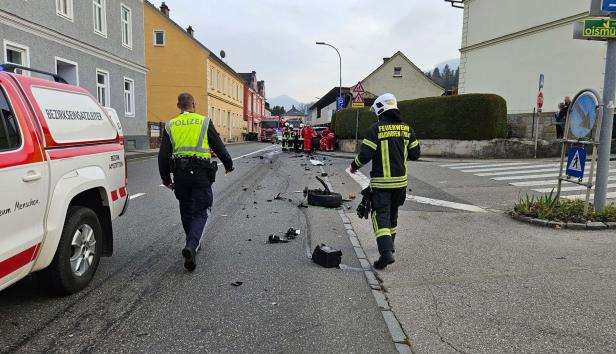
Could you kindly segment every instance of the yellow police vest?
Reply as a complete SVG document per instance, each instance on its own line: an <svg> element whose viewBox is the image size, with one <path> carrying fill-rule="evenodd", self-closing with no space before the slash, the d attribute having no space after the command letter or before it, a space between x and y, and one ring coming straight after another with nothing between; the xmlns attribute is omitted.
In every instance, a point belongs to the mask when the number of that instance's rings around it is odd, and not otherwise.
<svg viewBox="0 0 616 354"><path fill-rule="evenodd" d="M208 140L208 131L210 120L205 117L195 113L184 113L168 121L165 128L170 138L172 144L174 157L187 157L194 156L200 158L207 159L211 159L211 151Z"/></svg>

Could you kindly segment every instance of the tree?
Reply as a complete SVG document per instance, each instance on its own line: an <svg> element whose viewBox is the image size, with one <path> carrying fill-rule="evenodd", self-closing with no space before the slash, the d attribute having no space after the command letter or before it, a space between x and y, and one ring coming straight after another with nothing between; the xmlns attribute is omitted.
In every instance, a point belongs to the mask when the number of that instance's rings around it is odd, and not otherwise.
<svg viewBox="0 0 616 354"><path fill-rule="evenodd" d="M281 116L285 114L286 112L285 108L282 106L274 106L271 110L273 116Z"/></svg>
<svg viewBox="0 0 616 354"><path fill-rule="evenodd" d="M309 106L303 103L298 103L296 107L297 110L303 113L307 113Z"/></svg>

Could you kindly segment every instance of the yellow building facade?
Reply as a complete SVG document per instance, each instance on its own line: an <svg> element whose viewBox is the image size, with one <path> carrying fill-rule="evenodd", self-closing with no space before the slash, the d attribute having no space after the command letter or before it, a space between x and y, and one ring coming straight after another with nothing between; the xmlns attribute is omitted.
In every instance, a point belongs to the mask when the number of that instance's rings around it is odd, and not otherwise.
<svg viewBox="0 0 616 354"><path fill-rule="evenodd" d="M235 71L193 37L192 28L183 29L169 17L169 9L165 4L159 8L144 0L145 63L147 68L148 123L166 122L179 114L176 104L178 93L189 92L195 97L197 113L207 116L211 119L224 142L241 141L244 124L243 117L243 81ZM151 138L156 136L150 131Z"/></svg>
<svg viewBox="0 0 616 354"><path fill-rule="evenodd" d="M144 1L145 66L149 69L146 77L148 102L147 113L148 122L165 122L179 114L176 104L178 95L183 92L190 92L195 98L198 113L207 115L208 100L207 89L207 75L206 64L211 53L185 30L170 19L167 12L163 12L147 1Z"/></svg>
<svg viewBox="0 0 616 354"><path fill-rule="evenodd" d="M219 58L211 53L207 63L208 73L207 72L208 83L208 96L209 108L208 115L214 123L217 130L224 142L241 141L243 129L246 126L243 118L244 89L243 82L239 75Z"/></svg>

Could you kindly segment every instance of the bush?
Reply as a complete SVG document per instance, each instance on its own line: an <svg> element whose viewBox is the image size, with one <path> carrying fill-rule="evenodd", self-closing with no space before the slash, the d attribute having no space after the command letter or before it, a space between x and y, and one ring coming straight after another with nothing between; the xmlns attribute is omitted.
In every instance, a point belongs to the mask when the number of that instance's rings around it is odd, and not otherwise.
<svg viewBox="0 0 616 354"><path fill-rule="evenodd" d="M415 131L419 139L489 140L496 138L507 138L507 114L506 101L500 96L489 94L469 94L467 95L422 98L414 100L402 101L398 103L404 121L408 122ZM367 109L347 109L336 113L332 121L332 129L339 138L344 139L355 138L356 112L360 111L359 137L363 139L363 134L369 125L376 121L376 116Z"/></svg>

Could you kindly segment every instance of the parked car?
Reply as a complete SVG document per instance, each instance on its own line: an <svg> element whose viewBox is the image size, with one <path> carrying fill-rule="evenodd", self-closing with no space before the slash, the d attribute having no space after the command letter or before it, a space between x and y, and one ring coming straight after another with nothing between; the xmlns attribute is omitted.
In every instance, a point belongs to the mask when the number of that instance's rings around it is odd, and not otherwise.
<svg viewBox="0 0 616 354"><path fill-rule="evenodd" d="M128 206L127 171L121 128L89 92L82 88L66 84L57 75L23 67L4 64L0 68L0 291L33 272L39 272L41 280L57 293L69 295L86 287L96 272L101 256L111 256L113 249L112 221L123 214ZM12 73L15 69L52 76L53 81Z"/></svg>

